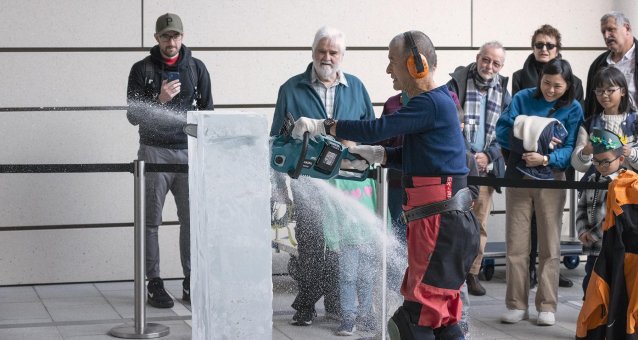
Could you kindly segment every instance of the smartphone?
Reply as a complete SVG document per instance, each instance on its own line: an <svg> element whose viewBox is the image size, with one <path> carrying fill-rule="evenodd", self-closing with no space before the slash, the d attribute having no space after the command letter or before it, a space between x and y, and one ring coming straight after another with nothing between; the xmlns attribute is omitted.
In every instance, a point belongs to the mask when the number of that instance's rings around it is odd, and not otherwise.
<svg viewBox="0 0 638 340"><path fill-rule="evenodd" d="M557 123L554 128L554 137L564 142L566 137L567 137L568 133L564 126L562 124L558 123Z"/></svg>
<svg viewBox="0 0 638 340"><path fill-rule="evenodd" d="M179 72L167 72L167 82L170 82L175 80L179 80Z"/></svg>

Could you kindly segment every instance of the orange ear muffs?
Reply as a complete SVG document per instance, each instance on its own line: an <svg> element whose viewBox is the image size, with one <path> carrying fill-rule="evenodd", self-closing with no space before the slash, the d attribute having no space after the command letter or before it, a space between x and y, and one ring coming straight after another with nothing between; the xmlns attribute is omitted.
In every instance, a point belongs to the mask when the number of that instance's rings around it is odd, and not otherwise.
<svg viewBox="0 0 638 340"><path fill-rule="evenodd" d="M421 65L417 65L415 58L415 56L409 56L407 60L407 67L410 74L413 78L417 79L421 79L427 76L429 72L429 67L426 58L421 54L418 55L421 60ZM419 71L420 68L423 71Z"/></svg>
<svg viewBox="0 0 638 340"><path fill-rule="evenodd" d="M410 31L404 33L404 39L411 53L407 60L407 68L411 76L416 79L420 79L426 77L429 71L428 63L425 57L419 52L414 40Z"/></svg>

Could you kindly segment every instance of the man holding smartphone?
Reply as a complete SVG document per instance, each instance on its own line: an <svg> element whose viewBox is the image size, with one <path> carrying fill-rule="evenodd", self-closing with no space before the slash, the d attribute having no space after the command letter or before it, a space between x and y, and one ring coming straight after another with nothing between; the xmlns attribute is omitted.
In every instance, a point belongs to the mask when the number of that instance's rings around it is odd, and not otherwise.
<svg viewBox="0 0 638 340"><path fill-rule="evenodd" d="M182 22L178 15L167 13L157 18L155 38L158 44L150 50L150 55L132 66L128 79L127 100L128 104L127 117L131 124L139 125L140 145L138 152L138 159L151 163L188 164L187 138L182 128L186 123L186 112L190 110L213 110L210 76L203 62L191 56L191 50L182 44L184 34ZM184 173L176 173L148 172L146 176L146 273L148 280L148 304L158 308L171 308L175 304L166 291L160 275L159 260L158 228L162 223L162 211L167 193L171 191L175 199L180 227L179 245L184 278L182 300L190 302L190 232L188 175Z"/></svg>

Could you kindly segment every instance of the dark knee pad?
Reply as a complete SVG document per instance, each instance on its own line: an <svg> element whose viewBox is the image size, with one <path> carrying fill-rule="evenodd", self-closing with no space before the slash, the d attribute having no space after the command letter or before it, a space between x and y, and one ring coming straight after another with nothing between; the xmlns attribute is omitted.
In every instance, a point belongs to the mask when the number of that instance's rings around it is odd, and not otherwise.
<svg viewBox="0 0 638 340"><path fill-rule="evenodd" d="M388 322L388 334L391 340L435 340L434 331L429 327L423 327L419 326L415 323L411 322L408 312L403 307L399 307L397 310Z"/></svg>
<svg viewBox="0 0 638 340"><path fill-rule="evenodd" d="M465 338L462 330L458 324L438 328L433 330L436 340L464 340Z"/></svg>

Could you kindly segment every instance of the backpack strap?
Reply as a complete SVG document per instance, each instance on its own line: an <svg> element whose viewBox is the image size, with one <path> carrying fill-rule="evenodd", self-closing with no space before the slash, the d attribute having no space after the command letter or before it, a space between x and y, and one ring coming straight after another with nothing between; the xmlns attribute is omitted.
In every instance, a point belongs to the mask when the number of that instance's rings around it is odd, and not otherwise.
<svg viewBox="0 0 638 340"><path fill-rule="evenodd" d="M153 86L155 75L155 65L151 60L151 56L148 56L143 59L145 72L144 85L146 87L155 87Z"/></svg>
<svg viewBox="0 0 638 340"><path fill-rule="evenodd" d="M198 102L200 98L201 100L200 94L198 90L198 79L197 66L195 60L191 57L189 60L188 66L189 70L189 77L193 86L194 96L194 100L192 105L197 111L197 100Z"/></svg>

